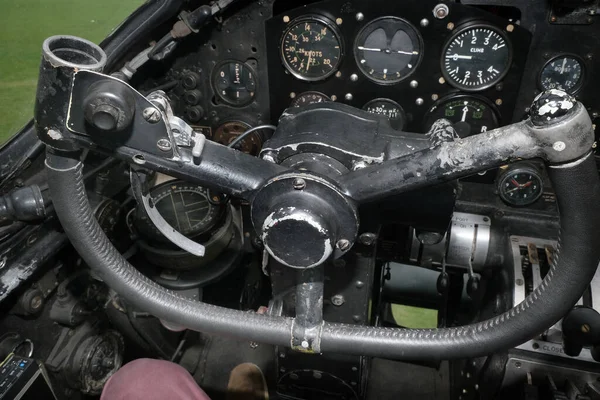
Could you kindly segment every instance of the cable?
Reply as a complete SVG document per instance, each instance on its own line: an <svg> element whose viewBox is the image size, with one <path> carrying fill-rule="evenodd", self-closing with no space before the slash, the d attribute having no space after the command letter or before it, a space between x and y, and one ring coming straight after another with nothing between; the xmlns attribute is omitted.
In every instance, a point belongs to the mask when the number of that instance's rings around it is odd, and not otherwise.
<svg viewBox="0 0 600 400"><path fill-rule="evenodd" d="M272 125L264 124L266 125L261 125L251 128L247 130L231 142L227 147L228 147L232 148L243 140L249 135L254 132L263 129L269 129L274 131L278 128L276 126Z"/></svg>

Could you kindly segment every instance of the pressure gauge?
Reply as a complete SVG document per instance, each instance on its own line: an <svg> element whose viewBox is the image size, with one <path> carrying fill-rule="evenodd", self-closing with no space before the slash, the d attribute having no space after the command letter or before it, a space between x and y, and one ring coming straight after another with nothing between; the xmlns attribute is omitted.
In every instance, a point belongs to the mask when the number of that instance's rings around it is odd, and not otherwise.
<svg viewBox="0 0 600 400"><path fill-rule="evenodd" d="M470 95L454 95L442 99L434 104L427 113L425 118L424 129L425 132L429 131L434 122L442 118L450 120L458 135L462 138L481 133L498 128L499 124L497 110L488 100L480 96Z"/></svg>
<svg viewBox="0 0 600 400"><path fill-rule="evenodd" d="M543 68L540 74L539 80L539 84L542 90L557 89L562 90L572 94L578 91L582 86L584 78L584 65L582 60L575 56L567 55L561 55L548 61Z"/></svg>
<svg viewBox="0 0 600 400"><path fill-rule="evenodd" d="M324 94L320 92L314 91L308 91L300 94L293 99L290 105L292 107L301 107L313 104L322 103L331 101L331 98Z"/></svg>

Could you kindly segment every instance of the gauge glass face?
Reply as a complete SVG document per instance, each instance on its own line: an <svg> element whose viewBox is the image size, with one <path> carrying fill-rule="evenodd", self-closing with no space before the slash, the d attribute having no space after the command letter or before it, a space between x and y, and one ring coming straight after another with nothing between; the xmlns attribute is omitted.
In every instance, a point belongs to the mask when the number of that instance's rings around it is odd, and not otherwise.
<svg viewBox="0 0 600 400"><path fill-rule="evenodd" d="M509 43L503 33L494 28L486 26L475 26L460 31L452 37L446 45L441 62L443 75L448 83L462 90L473 91L485 89L495 84L505 76L509 69L512 57Z"/></svg>
<svg viewBox="0 0 600 400"><path fill-rule="evenodd" d="M308 91L310 92L305 92L298 95L294 98L290 105L292 107L300 107L319 103L328 102L332 100L323 93L314 91Z"/></svg>
<svg viewBox="0 0 600 400"><path fill-rule="evenodd" d="M356 61L360 69L368 79L381 84L392 84L402 81L412 74L419 65L422 55L422 40L417 30L408 22L402 19L394 17L384 17L372 21L361 30L357 37L354 50Z"/></svg>
<svg viewBox="0 0 600 400"><path fill-rule="evenodd" d="M241 106L246 105L254 99L256 92L257 83L255 74L251 67L239 61L226 61L216 67L213 73L213 85L216 95L222 100L230 105Z"/></svg>
<svg viewBox="0 0 600 400"><path fill-rule="evenodd" d="M164 218L166 222L183 235L191 238L207 232L215 225L221 214L221 208L209 201L209 191L202 187L181 181L170 181L157 186L150 190L150 194L158 212ZM143 233L156 240L166 240L154 225L142 207L138 207L136 225Z"/></svg>
<svg viewBox="0 0 600 400"><path fill-rule="evenodd" d="M363 106L363 110L367 111L371 113L384 116L388 118L393 129L400 130L404 128L406 121L406 116L402 107L395 101L388 99L374 99Z"/></svg>
<svg viewBox="0 0 600 400"><path fill-rule="evenodd" d="M525 206L533 203L541 197L543 190L543 184L540 175L532 168L517 168L505 173L499 184L498 190L501 198L510 205L519 206Z"/></svg>
<svg viewBox="0 0 600 400"><path fill-rule="evenodd" d="M282 39L281 54L283 62L288 71L298 78L307 81L313 81L325 79L337 71L342 57L342 43L334 25L323 18L311 17L292 22L291 26L285 31Z"/></svg>
<svg viewBox="0 0 600 400"><path fill-rule="evenodd" d="M499 126L497 114L493 107L487 101L477 97L471 96L457 96L446 99L443 99L432 107L428 112L425 119L425 130L428 131L435 121L442 118L447 119L451 121L458 135L462 138L496 129Z"/></svg>
<svg viewBox="0 0 600 400"><path fill-rule="evenodd" d="M568 56L560 56L548 62L544 67L540 75L540 85L543 90L557 89L572 93L576 92L582 85L583 81L583 65L581 61L574 57Z"/></svg>

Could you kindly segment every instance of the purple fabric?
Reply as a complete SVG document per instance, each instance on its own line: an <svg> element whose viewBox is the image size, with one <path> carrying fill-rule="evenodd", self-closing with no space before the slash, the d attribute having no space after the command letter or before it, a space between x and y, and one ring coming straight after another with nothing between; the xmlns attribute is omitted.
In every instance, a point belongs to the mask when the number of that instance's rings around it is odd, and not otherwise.
<svg viewBox="0 0 600 400"><path fill-rule="evenodd" d="M162 360L148 359L137 359L127 364L117 371L107 382L101 396L101 400L185 400L211 400L196 383L190 374L182 367L177 364Z"/></svg>

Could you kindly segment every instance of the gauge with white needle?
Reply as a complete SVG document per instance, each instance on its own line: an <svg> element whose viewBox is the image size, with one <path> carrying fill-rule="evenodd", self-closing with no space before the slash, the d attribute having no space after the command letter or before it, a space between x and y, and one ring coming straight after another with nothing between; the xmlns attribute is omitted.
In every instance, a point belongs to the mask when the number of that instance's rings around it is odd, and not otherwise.
<svg viewBox="0 0 600 400"><path fill-rule="evenodd" d="M542 69L540 73L539 85L542 90L557 89L565 91L571 94L576 93L582 86L584 79L584 63L579 57L572 55L567 55L563 54L549 60Z"/></svg>
<svg viewBox="0 0 600 400"><path fill-rule="evenodd" d="M380 84L394 84L402 81L412 74L417 68L421 60L423 51L423 41L416 28L407 21L396 17L384 17L373 20L362 29L357 36L354 47L355 59L359 69L369 79Z"/></svg>
<svg viewBox="0 0 600 400"><path fill-rule="evenodd" d="M498 112L495 106L485 98L479 96L469 95L454 95L442 99L437 102L431 107L426 115L424 123L424 131L427 132L434 122L441 118L447 119L452 123L458 135L462 138L495 129L499 126Z"/></svg>

